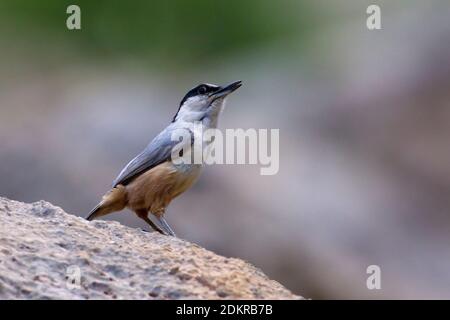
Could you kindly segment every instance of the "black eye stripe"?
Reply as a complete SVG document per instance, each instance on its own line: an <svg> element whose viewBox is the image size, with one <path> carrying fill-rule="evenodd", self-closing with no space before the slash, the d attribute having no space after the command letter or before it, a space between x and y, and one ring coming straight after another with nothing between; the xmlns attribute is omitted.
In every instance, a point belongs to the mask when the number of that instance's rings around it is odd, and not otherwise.
<svg viewBox="0 0 450 320"><path fill-rule="evenodd" d="M220 89L220 87L206 84L201 84L196 87L190 90L181 101L180 106L189 98L200 94L208 94L216 91Z"/></svg>
<svg viewBox="0 0 450 320"><path fill-rule="evenodd" d="M220 89L220 87L218 86L207 84L200 84L194 88L189 91L180 102L179 108L172 121L175 121L175 119L181 107L184 103L185 101L191 97L196 96L202 94L209 94L216 91ZM200 91L201 87L205 89L204 93L202 88L202 93Z"/></svg>

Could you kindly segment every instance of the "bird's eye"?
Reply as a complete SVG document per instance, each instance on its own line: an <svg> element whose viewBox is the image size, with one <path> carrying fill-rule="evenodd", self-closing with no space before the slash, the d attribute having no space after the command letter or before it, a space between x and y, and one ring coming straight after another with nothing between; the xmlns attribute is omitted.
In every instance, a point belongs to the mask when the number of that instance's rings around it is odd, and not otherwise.
<svg viewBox="0 0 450 320"><path fill-rule="evenodd" d="M205 86L201 86L200 88L199 86L198 93L201 94L205 94L207 92L207 88Z"/></svg>

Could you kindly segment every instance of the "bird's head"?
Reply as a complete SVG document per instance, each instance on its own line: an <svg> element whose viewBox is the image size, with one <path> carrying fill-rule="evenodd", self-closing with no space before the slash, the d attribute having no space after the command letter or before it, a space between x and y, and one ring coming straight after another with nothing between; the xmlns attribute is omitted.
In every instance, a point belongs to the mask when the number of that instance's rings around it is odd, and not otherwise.
<svg viewBox="0 0 450 320"><path fill-rule="evenodd" d="M181 102L178 110L173 119L173 122L181 120L191 122L200 121L207 117L211 118L212 121L216 121L219 114L223 106L226 97L242 85L242 81L237 81L225 86L219 86L205 83L197 86L189 91L184 97Z"/></svg>

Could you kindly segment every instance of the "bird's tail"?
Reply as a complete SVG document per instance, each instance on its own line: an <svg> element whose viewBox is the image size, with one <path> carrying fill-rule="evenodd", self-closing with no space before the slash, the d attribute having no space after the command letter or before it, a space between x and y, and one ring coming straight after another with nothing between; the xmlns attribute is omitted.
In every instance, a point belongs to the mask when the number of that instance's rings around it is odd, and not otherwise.
<svg viewBox="0 0 450 320"><path fill-rule="evenodd" d="M97 217L101 216L102 206L102 202L100 202L97 206L92 209L86 218L86 219L90 221L95 219Z"/></svg>
<svg viewBox="0 0 450 320"><path fill-rule="evenodd" d="M103 197L102 201L95 207L94 207L86 218L86 219L90 221L113 212L121 210L125 208L127 201L127 195L125 187L120 185L110 190L107 194L106 193Z"/></svg>

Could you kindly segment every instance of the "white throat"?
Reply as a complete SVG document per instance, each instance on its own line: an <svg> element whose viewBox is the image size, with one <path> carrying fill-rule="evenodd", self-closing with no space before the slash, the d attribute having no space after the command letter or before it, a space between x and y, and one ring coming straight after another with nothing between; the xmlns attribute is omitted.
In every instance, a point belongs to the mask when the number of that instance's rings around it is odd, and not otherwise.
<svg viewBox="0 0 450 320"><path fill-rule="evenodd" d="M194 99L190 99L180 108L174 122L184 123L192 123L196 122L201 121L206 128L216 128L218 123L218 119L221 113L224 108L225 102L225 98L220 98L215 100L211 103L200 103Z"/></svg>

